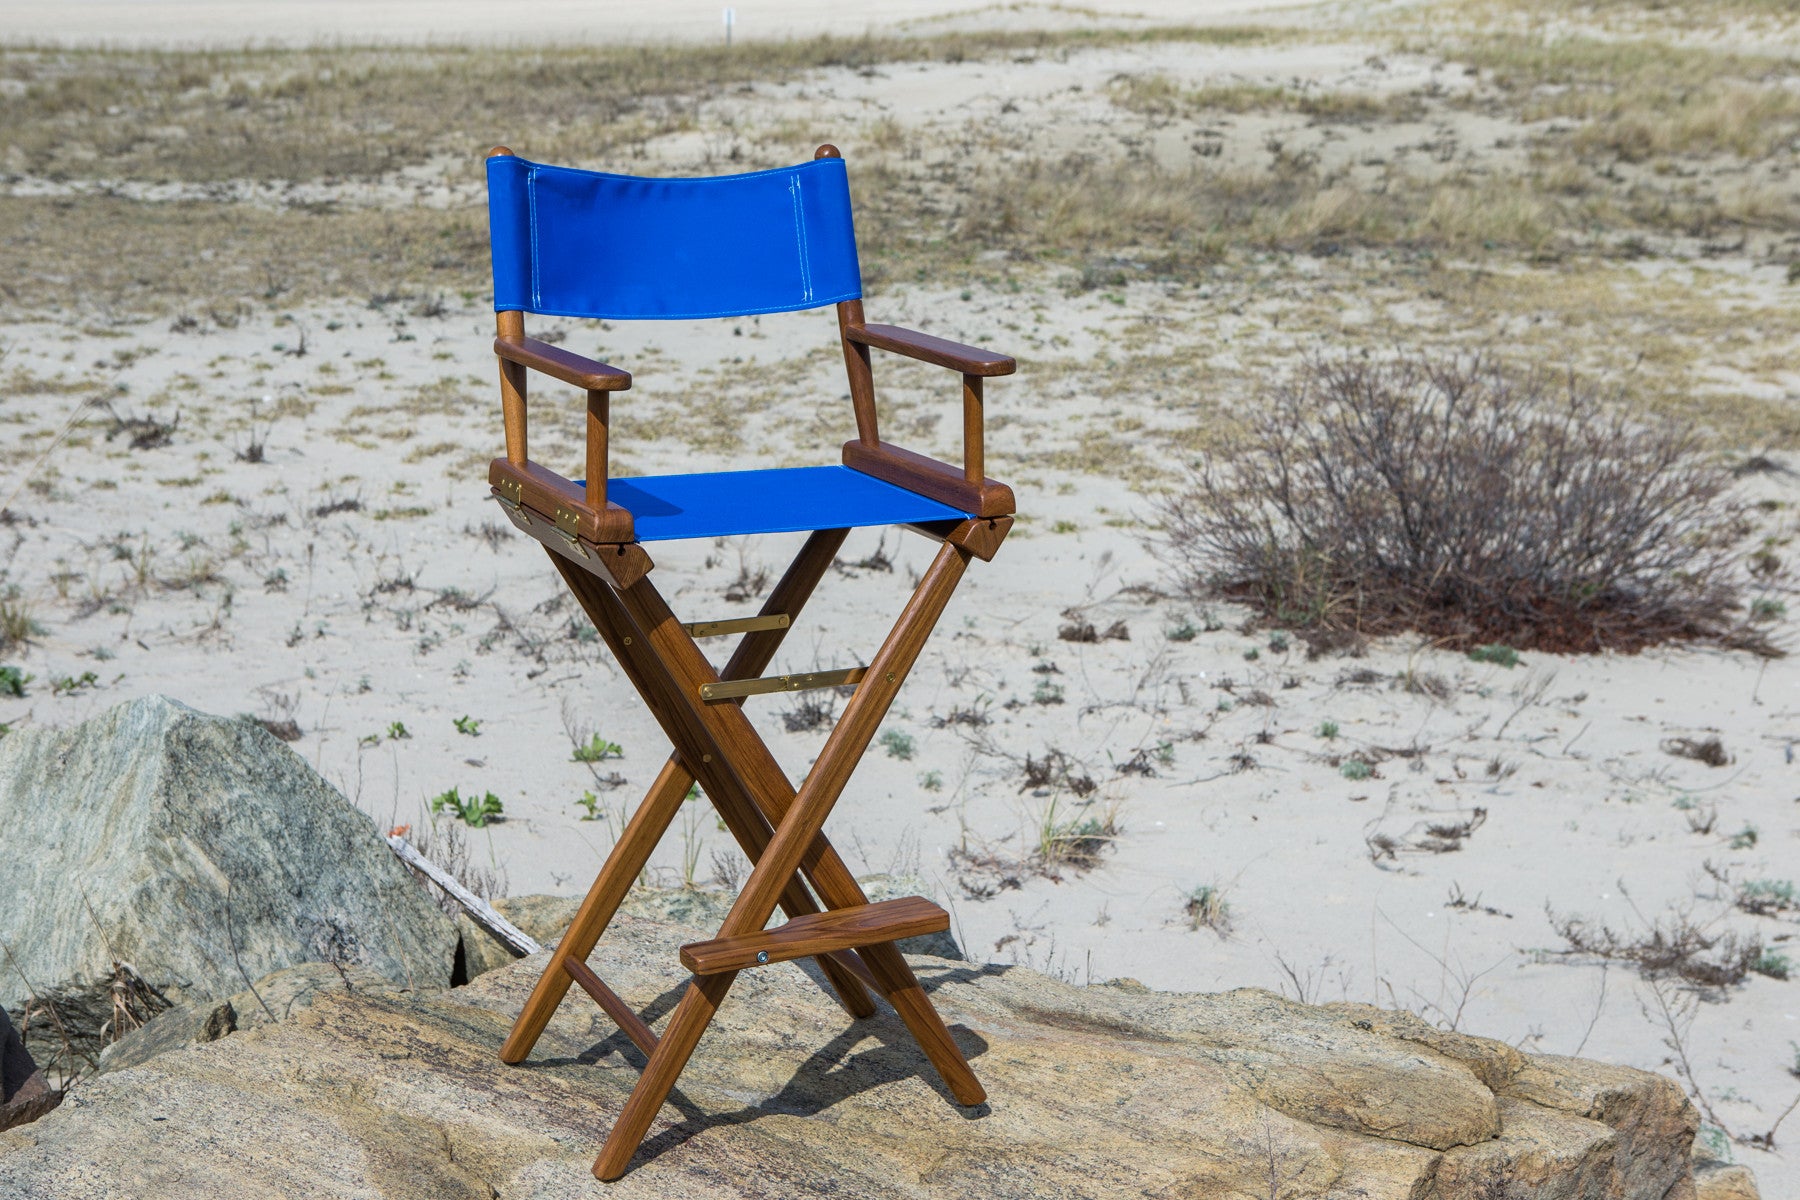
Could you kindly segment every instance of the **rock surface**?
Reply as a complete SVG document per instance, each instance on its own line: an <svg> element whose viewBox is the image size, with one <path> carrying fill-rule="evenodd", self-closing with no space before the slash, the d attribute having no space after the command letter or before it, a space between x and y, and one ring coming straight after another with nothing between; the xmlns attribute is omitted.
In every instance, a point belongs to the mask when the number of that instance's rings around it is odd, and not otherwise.
<svg viewBox="0 0 1800 1200"><path fill-rule="evenodd" d="M201 714L167 698L152 696L119 706L73 729L23 729L0 742L0 823L7 851L0 858L0 895L25 902L0 904L0 937L12 959L0 976L0 1006L19 1010L31 994L107 983L115 961L125 962L172 1003L229 996L271 971L313 960L358 965L421 989L449 982L456 941L456 928L396 861L371 822L284 744L249 722Z"/></svg>
<svg viewBox="0 0 1800 1200"><path fill-rule="evenodd" d="M1182 996L1129 987L1076 988L1023 969L913 960L992 1097L980 1111L951 1104L895 1016L852 1023L814 981L790 964L742 974L624 1181L598 1185L588 1166L642 1066L642 1057L582 995L573 992L525 1066L503 1066L495 1052L543 963L540 954L436 995L318 984L289 1019L164 1054L91 1082L37 1124L0 1135L0 1194L10 1198L491 1197L1157 1197L1169 1200L1342 1197L1418 1200L1694 1200L1690 1150L1697 1118L1672 1080L1586 1061L1524 1054L1500 1043L1437 1030L1407 1015L1351 1005L1309 1007L1256 990ZM667 1016L683 985L674 947L712 930L623 914L595 957L595 968L655 1024Z"/></svg>

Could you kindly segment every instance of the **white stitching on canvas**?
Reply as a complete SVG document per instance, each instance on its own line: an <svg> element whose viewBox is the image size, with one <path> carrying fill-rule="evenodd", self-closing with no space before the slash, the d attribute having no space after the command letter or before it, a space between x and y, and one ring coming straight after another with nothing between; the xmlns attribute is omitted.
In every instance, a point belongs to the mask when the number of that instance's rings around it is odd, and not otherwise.
<svg viewBox="0 0 1800 1200"><path fill-rule="evenodd" d="M802 286L802 301L810 302L814 296L810 270L801 184L797 174L789 178L790 190L794 206L797 246Z"/></svg>

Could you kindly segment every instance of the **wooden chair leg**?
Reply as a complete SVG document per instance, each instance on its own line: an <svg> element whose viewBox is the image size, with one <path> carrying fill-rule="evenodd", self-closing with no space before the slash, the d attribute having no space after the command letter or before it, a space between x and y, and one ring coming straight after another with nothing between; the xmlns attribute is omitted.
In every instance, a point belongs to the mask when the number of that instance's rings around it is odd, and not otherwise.
<svg viewBox="0 0 1800 1200"><path fill-rule="evenodd" d="M692 783L692 776L673 758L664 767L613 848L572 923L560 941L535 988L520 1013L499 1054L503 1062L518 1063L528 1056L569 988L572 978L562 964L565 957L585 962L678 811Z"/></svg>
<svg viewBox="0 0 1800 1200"><path fill-rule="evenodd" d="M943 545L845 710L798 795L737 705L707 705L699 700L699 685L716 677L653 587L642 579L617 595L631 624L650 637L655 653L650 660L670 676L664 694L686 707L721 755L742 773L741 780L777 831L721 930L721 937L763 927L774 906L765 892L779 886L782 862L799 863L830 909L868 904L867 898L820 829L960 579L971 556L964 548ZM957 1099L964 1104L981 1104L986 1095L902 956L889 944L867 948L861 956ZM794 822L795 809L809 810L801 823ZM603 603L614 598L609 588Z"/></svg>
<svg viewBox="0 0 1800 1200"><path fill-rule="evenodd" d="M670 694L671 681L650 647L648 639L634 626L610 588L594 576L552 554L552 559L580 604L684 758L685 765L697 773L715 807L752 862L759 860L771 828L736 780L722 752L696 738L693 722L680 720L684 701ZM853 970L831 958L820 958L819 965L846 1011L855 1018L866 1018L876 1012L872 998ZM813 578L792 601L796 610L829 563L844 531L825 531L811 539L802 555ZM792 877L785 883L779 903L789 917L819 912L821 908L798 877ZM759 671L773 655L775 644L765 642L766 649L754 652L743 663L734 657L733 666ZM798 558L789 578L802 566ZM780 586L770 603L780 597Z"/></svg>
<svg viewBox="0 0 1800 1200"><path fill-rule="evenodd" d="M674 1011L657 1046L594 1162L593 1175L602 1181L612 1181L621 1177L735 978L735 971L695 978Z"/></svg>

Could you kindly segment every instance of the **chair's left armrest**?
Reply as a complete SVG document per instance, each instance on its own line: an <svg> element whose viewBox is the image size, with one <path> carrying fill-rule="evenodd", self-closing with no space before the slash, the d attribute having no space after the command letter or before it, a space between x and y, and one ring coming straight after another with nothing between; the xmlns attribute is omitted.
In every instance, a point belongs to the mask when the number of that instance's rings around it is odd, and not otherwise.
<svg viewBox="0 0 1800 1200"><path fill-rule="evenodd" d="M895 353L978 377L1010 376L1017 368L1013 357L958 343L916 331L890 325L870 324L845 326L843 335L850 341Z"/></svg>
<svg viewBox="0 0 1800 1200"><path fill-rule="evenodd" d="M577 387L599 391L616 391L629 389L633 380L629 372L531 338L518 339L496 338L494 344L495 353L504 360L519 364Z"/></svg>

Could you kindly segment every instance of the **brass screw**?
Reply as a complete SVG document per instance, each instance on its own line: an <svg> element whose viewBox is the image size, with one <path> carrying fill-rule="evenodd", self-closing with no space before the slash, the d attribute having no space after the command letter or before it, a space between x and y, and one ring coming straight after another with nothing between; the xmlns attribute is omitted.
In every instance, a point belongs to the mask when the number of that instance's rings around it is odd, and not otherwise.
<svg viewBox="0 0 1800 1200"><path fill-rule="evenodd" d="M625 636L623 639L623 645L629 646L633 644L631 636Z"/></svg>
<svg viewBox="0 0 1800 1200"><path fill-rule="evenodd" d="M885 676L887 682L892 683L895 681L895 673L891 671L888 671Z"/></svg>
<svg viewBox="0 0 1800 1200"><path fill-rule="evenodd" d="M709 752L702 755L702 763L710 763L712 760L712 756Z"/></svg>

